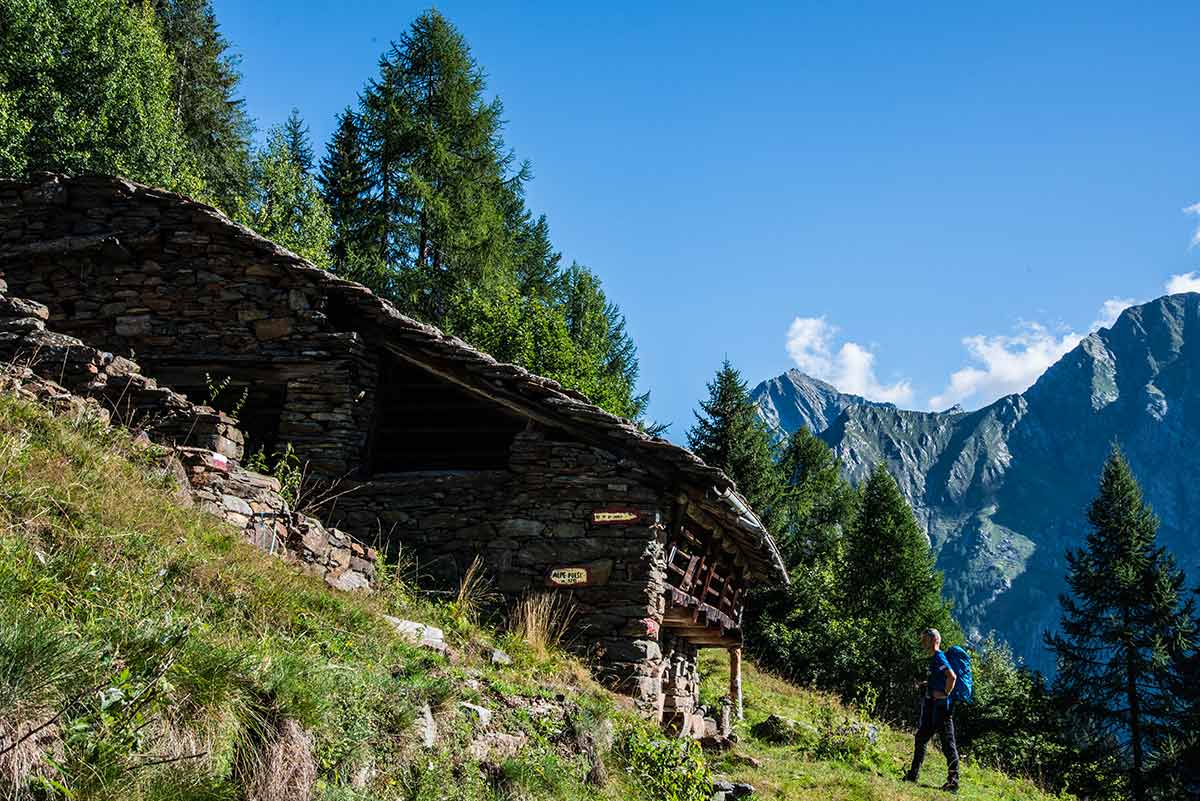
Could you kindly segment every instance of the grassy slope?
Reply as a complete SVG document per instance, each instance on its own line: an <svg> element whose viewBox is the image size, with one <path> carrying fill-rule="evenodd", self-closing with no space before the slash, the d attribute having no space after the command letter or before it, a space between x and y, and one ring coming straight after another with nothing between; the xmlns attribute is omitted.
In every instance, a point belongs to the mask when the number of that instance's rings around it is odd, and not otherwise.
<svg viewBox="0 0 1200 801"><path fill-rule="evenodd" d="M853 745L837 750L838 738L824 738L825 753L821 753L821 741L812 749L767 743L751 735L752 727L772 714L809 724L819 732L840 729L849 721L870 724L864 717L831 695L799 688L744 664L743 687L746 720L737 727L739 742L732 753L716 760L713 769L737 781L753 783L760 798L823 801L904 801L951 797L939 789L946 776L946 766L935 738L930 744L918 787L901 782L900 777L907 770L913 747L912 735L878 723L878 746L856 754ZM961 765L961 790L957 797L970 801L1037 801L1053 798L1040 792L1034 784L964 761ZM726 692L728 668L724 653L708 650L702 655L703 697L707 702ZM760 761L759 768L747 765L744 756Z"/></svg>
<svg viewBox="0 0 1200 801"><path fill-rule="evenodd" d="M605 750L609 781L599 790L585 781L591 762L579 752L579 732L640 732L645 743L652 728L630 717L626 702L596 687L580 664L561 655L536 652L517 639L473 624L469 608L422 598L394 577L372 598L330 592L322 583L241 543L216 519L171 505L166 478L158 478L152 452L91 421L52 418L36 406L0 393L0 738L47 724L38 734L0 756L0 796L11 797L12 775L46 775L38 797L191 801L246 798L246 787L270 777L271 757L288 769L311 758L316 799L682 799L668 791L680 764L675 747ZM737 752L763 760L760 768L748 767L727 756L714 765L722 773L752 782L766 799L916 799L940 795L896 781L911 742L907 735L884 729L879 753L818 759L752 739L748 728L771 712L806 721L835 720L849 713L831 699L791 687L746 667L747 718ZM460 701L481 704L497 715L489 730L524 733L528 742L515 758L496 758L482 768L464 756L478 724ZM396 639L382 613L430 622L445 628L457 656L450 661ZM1042 798L1028 785L968 765L963 797L980 801ZM435 751L423 751L412 728L426 703L435 711L441 737ZM723 693L725 663L711 652L705 656L706 695ZM487 659L496 644L514 656L513 666L496 668ZM940 784L941 757L933 753L923 780ZM310 746L285 741L278 733L298 730L306 731ZM538 713L538 701L560 701L567 714ZM264 801L296 797L269 787L253 797Z"/></svg>
<svg viewBox="0 0 1200 801"><path fill-rule="evenodd" d="M43 733L0 758L0 797L10 797L4 782L18 753L62 764L48 776L64 786L47 796L136 799L235 799L260 774L271 743L287 721L297 721L309 733L319 798L630 798L620 764L602 791L583 783L591 763L579 753L574 734L615 718L618 730L632 725L611 696L592 683L580 665L559 655L535 653L520 641L473 626L467 608L419 599L397 580L370 598L339 593L242 543L217 519L170 504L165 479L156 479L151 452L130 442L128 435L96 424L48 417L40 408L0 393L0 728L0 735L53 721ZM489 774L459 764L473 735L474 715L458 702L475 702L496 712L491 730L526 733L529 745ZM456 656L451 660L414 648L393 635L382 613L429 622L445 627ZM440 727L440 746L433 754L422 750L412 724L428 702ZM527 700L554 699L563 694L570 716L530 712ZM493 667L488 657L496 644L514 656L511 667ZM354 777L367 778L365 789L353 791ZM186 759L157 764L162 759L196 754Z"/></svg>

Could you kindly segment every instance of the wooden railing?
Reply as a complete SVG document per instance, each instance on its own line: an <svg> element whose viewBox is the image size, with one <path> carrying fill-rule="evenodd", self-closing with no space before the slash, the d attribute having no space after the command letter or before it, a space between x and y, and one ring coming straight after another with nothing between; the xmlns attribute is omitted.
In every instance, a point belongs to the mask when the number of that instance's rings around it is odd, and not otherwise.
<svg viewBox="0 0 1200 801"><path fill-rule="evenodd" d="M672 606L691 610L691 623L718 626L722 631L740 627L743 587L732 559L711 541L706 541L685 527L680 529L675 539L668 545L666 562L669 599Z"/></svg>

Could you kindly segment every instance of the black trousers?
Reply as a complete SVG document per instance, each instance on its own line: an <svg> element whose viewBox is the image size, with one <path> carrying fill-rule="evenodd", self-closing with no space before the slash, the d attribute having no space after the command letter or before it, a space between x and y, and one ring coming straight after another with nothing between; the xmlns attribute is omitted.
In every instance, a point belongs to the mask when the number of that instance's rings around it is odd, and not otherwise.
<svg viewBox="0 0 1200 801"><path fill-rule="evenodd" d="M914 777L918 775L925 756L927 744L935 732L939 735L942 750L948 765L948 783L957 784L959 772L959 759L956 745L954 724L948 699L940 699L926 698L923 704L921 716L915 738L914 754L909 774Z"/></svg>

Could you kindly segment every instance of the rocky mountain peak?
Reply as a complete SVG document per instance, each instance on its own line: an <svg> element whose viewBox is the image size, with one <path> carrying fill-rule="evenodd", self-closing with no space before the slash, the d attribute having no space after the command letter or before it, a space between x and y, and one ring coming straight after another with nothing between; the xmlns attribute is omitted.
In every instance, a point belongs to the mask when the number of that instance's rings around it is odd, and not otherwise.
<svg viewBox="0 0 1200 801"><path fill-rule="evenodd" d="M1160 541L1178 555L1193 579L1200 578L1200 531L1192 524L1200 503L1200 484L1187 478L1200 474L1200 293L1170 295L1125 310L1113 324L1087 336L1020 395L1009 395L973 412L955 406L943 412L907 411L847 394L794 370L757 386L753 392L765 419L783 436L803 424L833 447L851 480L862 480L877 462L886 463L929 534L961 623L972 634L1000 633L1036 668L1053 670L1042 644L1042 632L1058 624L1057 595L1064 590L1065 549L1079 546L1087 530L1085 512L1110 447L1116 442L1124 451L1160 521Z"/></svg>

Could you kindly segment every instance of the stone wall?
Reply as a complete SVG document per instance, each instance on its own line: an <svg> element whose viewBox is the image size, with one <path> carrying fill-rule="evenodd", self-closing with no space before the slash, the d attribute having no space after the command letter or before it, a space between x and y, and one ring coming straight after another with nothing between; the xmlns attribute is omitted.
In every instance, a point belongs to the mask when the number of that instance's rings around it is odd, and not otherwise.
<svg viewBox="0 0 1200 801"><path fill-rule="evenodd" d="M188 389L204 388L206 374L216 381L233 378L232 395L249 386L251 407L257 393L272 388L279 397L277 441L291 443L316 470L335 476L349 472L362 450L371 412L371 397L359 397L361 386L372 383L374 364L359 334L331 329L320 281L291 254L233 224L213 209L115 178L40 175L28 184L0 183L0 266L14 294L43 302L59 331L121 356L135 356L149 374L173 386Z"/></svg>
<svg viewBox="0 0 1200 801"><path fill-rule="evenodd" d="M663 524L669 512L660 491L641 466L598 448L560 439L535 427L515 437L507 470L394 474L355 484L345 483L331 517L352 532L379 526L383 542L401 544L423 578L451 587L475 557L480 556L495 587L513 601L528 591L544 590L551 568L586 565L597 582L591 586L554 590L571 595L578 611L570 646L597 663L601 677L634 696L648 709L661 706L659 631L663 613ZM592 512L611 507L635 510L640 517L635 525L593 525Z"/></svg>
<svg viewBox="0 0 1200 801"><path fill-rule="evenodd" d="M294 560L308 572L321 577L331 586L343 590L369 590L375 573L376 553L337 529L328 529L317 520L289 509L276 479L239 468L243 437L233 418L201 405L141 374L139 364L46 329L48 311L43 304L9 295L4 281L0 278L0 389L37 400L56 413L85 414L140 432L145 438L169 449L162 462L175 475L181 488L176 500L214 514L241 530L245 538L270 552Z"/></svg>
<svg viewBox="0 0 1200 801"><path fill-rule="evenodd" d="M77 361L72 349L46 344L45 365L65 354L64 369L96 381L108 399L143 414L145 397L182 398L154 381L196 394L210 382L231 381L225 401L247 392L238 427L225 414L191 405L159 427L181 452L197 502L243 528L247 536L269 550L282 549L335 586L350 588L370 581L374 554L343 533L417 556L420 572L449 587L478 555L498 588L511 600L547 586L547 574L554 567L588 567L594 583L568 589L579 609L572 645L594 660L603 678L633 695L646 712L675 719L681 731L696 728L696 648L663 636L666 525L681 492L717 515L746 570L785 575L772 541L762 528L742 525L752 516L726 476L674 445L648 436L554 382L502 364L427 326L404 317L361 287L335 278L193 201L114 178L38 175L26 182L0 181L0 269L17 295L40 300L39 319L106 352L103 369ZM484 405L458 415L484 417L487 410L510 420L486 419L496 463L483 470L371 474L373 447L382 440L403 448L409 430L394 425L418 408L440 415L439 426L470 408L463 394ZM322 525L280 507L277 487L236 467L247 450L290 444L315 479L340 483ZM593 525L592 512L613 507L635 510L639 520L629 525ZM441 410L436 394L418 403L403 395L421 382L460 393ZM214 451L233 462L227 472L206 454ZM124 357L136 357L149 375L141 375ZM423 373L412 384L400 368Z"/></svg>

